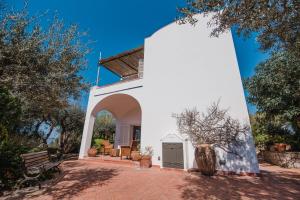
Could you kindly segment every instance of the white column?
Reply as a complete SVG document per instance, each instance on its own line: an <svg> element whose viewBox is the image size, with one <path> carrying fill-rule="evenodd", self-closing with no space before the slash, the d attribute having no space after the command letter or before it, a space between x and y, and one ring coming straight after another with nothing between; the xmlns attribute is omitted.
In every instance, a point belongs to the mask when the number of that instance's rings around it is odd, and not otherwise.
<svg viewBox="0 0 300 200"><path fill-rule="evenodd" d="M126 123L121 123L120 126L120 141L121 145L130 145L130 125Z"/></svg>
<svg viewBox="0 0 300 200"><path fill-rule="evenodd" d="M95 115L94 117L91 113L87 113L85 121L84 127L81 144L79 156L80 159L85 158L83 157L87 156L87 152L91 145L91 141L93 133L93 128L95 120Z"/></svg>
<svg viewBox="0 0 300 200"><path fill-rule="evenodd" d="M121 140L120 136L121 138L120 133L120 123L117 119L116 121L116 126L115 135L114 148L118 148L118 145L120 145L120 141Z"/></svg>
<svg viewBox="0 0 300 200"><path fill-rule="evenodd" d="M91 103L93 99L93 88L91 88L89 96L89 99L86 113L84 127L83 132L80 149L79 155L79 159L81 159L87 156L87 152L90 147L91 143L92 136L93 132L93 128L95 120L95 116L93 116L92 111L92 107Z"/></svg>

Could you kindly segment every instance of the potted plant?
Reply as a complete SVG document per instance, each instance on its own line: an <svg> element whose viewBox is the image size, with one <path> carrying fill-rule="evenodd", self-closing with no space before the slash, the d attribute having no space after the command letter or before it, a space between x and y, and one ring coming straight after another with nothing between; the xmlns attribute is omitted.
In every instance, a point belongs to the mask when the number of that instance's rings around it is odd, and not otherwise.
<svg viewBox="0 0 300 200"><path fill-rule="evenodd" d="M91 157L96 157L97 153L97 148L93 147L89 149L88 152L88 156Z"/></svg>
<svg viewBox="0 0 300 200"><path fill-rule="evenodd" d="M245 134L250 128L246 125L241 125L238 121L233 119L227 114L227 110L221 109L219 107L219 100L216 104L215 101L204 113L200 113L196 108L192 109L186 109L183 113L173 115L177 120L178 129L180 133L189 138L195 148L195 159L197 163L199 169L202 174L212 176L216 171L216 157L215 148L219 148L229 153L235 154L237 156L242 157L234 150L238 148L230 148L233 146L241 145L245 142L240 139L241 134ZM221 163L226 165L226 159Z"/></svg>
<svg viewBox="0 0 300 200"><path fill-rule="evenodd" d="M286 148L287 144L283 143L275 143L275 148L278 152L282 152L286 151Z"/></svg>
<svg viewBox="0 0 300 200"><path fill-rule="evenodd" d="M97 139L94 139L94 143L93 147L95 147L96 148L98 153L103 153L104 151L103 145L104 147L103 142L104 140L99 138L95 138Z"/></svg>
<svg viewBox="0 0 300 200"><path fill-rule="evenodd" d="M131 153L131 157L132 161L139 161L141 159L141 155L139 151L132 151Z"/></svg>
<svg viewBox="0 0 300 200"><path fill-rule="evenodd" d="M140 167L143 168L149 168L153 165L152 164L153 148L150 146L146 146L144 150L141 154L140 161Z"/></svg>

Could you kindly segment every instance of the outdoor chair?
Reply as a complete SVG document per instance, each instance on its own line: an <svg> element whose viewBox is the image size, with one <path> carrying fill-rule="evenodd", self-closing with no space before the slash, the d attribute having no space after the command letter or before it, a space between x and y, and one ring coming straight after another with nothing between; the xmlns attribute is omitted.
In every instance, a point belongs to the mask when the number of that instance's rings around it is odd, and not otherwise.
<svg viewBox="0 0 300 200"><path fill-rule="evenodd" d="M113 157L118 157L119 155L119 151L121 150L117 149L111 149L110 152L110 156Z"/></svg>
<svg viewBox="0 0 300 200"><path fill-rule="evenodd" d="M131 149L131 151L138 151L138 142L136 140L132 140Z"/></svg>
<svg viewBox="0 0 300 200"><path fill-rule="evenodd" d="M113 144L110 144L109 140L104 140L102 144L103 144L104 148L103 146L103 153L106 154L110 154L110 152L113 148Z"/></svg>
<svg viewBox="0 0 300 200"><path fill-rule="evenodd" d="M123 146L122 144L121 148L120 152L121 151L120 155L121 153L120 158L122 159L123 156L126 156L127 158L131 158L131 153L132 151L136 151L138 150L137 145L137 141L133 140L130 146Z"/></svg>

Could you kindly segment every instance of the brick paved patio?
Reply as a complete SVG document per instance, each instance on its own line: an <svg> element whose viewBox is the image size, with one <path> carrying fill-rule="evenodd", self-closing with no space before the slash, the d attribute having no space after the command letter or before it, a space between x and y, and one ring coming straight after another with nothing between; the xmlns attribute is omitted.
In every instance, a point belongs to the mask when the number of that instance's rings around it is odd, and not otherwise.
<svg viewBox="0 0 300 200"><path fill-rule="evenodd" d="M53 182L44 183L41 191L35 187L16 192L12 195L7 196L3 199L37 199L41 200L60 199L99 199L103 200L110 199L137 200L142 199L151 200L170 199L174 200L179 199L254 199L300 199L300 170L285 169L265 164L261 165L262 177L221 176L207 177L197 174L191 174L180 171L165 171L158 168L146 169L139 169L137 165L133 164L123 164L92 160L79 160L75 161L68 161L63 163L64 172Z"/></svg>

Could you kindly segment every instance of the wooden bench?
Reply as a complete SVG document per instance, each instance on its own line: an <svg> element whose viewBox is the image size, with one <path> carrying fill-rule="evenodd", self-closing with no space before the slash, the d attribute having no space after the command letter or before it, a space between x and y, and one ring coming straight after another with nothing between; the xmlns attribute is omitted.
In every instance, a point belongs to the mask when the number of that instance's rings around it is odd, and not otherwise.
<svg viewBox="0 0 300 200"><path fill-rule="evenodd" d="M23 154L21 156L24 166L24 177L25 179L20 182L19 187L21 187L23 183L27 182L28 181L37 181L39 185L39 188L41 188L41 185L38 179L43 173L51 169L57 169L60 174L59 164L60 166L61 162L62 161L55 162L51 162L49 159L48 152L46 151L43 151L39 152Z"/></svg>

